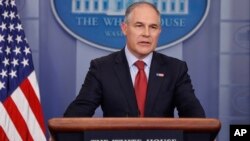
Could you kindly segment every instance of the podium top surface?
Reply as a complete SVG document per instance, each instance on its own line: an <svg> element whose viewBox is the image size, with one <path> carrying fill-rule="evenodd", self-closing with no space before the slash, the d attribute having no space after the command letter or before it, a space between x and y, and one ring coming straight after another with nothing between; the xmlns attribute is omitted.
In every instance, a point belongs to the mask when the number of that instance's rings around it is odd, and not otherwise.
<svg viewBox="0 0 250 141"><path fill-rule="evenodd" d="M219 120L218 119L210 118L53 118L48 121L48 124L50 132L72 132L92 130L181 130L185 132L217 132L221 129L221 124Z"/></svg>

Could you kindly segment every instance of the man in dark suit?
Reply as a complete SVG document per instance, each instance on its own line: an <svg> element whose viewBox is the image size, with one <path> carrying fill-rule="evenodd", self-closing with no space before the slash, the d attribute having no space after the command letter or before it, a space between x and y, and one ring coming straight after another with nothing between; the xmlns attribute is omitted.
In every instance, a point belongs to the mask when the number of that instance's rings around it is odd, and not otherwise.
<svg viewBox="0 0 250 141"><path fill-rule="evenodd" d="M121 26L122 31L126 37L127 42L125 48L120 51L111 54L91 61L91 64L79 94L73 102L68 107L64 115L66 117L92 117L97 107L101 105L104 117L174 117L174 109L177 108L180 117L205 117L204 111L199 101L195 96L189 75L186 63L177 59L158 53L154 51L156 47L161 30L161 20L159 11L152 4L145 2L139 2L133 4L127 9L124 22ZM137 80L137 73L139 73L139 67L135 65L138 60L143 64L144 68L140 77L144 77L144 80L139 81L140 78ZM144 90L137 90L138 85L143 85ZM141 94L137 94L137 91L141 91ZM142 94L144 98L139 98Z"/></svg>

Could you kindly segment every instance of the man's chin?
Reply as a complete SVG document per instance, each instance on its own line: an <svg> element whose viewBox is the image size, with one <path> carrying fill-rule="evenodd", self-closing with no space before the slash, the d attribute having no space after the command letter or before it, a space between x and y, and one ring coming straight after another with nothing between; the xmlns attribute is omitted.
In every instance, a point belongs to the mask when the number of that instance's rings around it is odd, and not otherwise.
<svg viewBox="0 0 250 141"><path fill-rule="evenodd" d="M146 49L141 49L139 52L140 56L144 56L145 57L152 52L152 49L148 49L150 48Z"/></svg>

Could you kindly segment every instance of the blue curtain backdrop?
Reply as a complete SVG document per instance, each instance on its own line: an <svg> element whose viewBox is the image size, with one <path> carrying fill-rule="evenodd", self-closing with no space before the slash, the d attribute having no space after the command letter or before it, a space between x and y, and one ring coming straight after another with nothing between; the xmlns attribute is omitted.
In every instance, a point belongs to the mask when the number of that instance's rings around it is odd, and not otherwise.
<svg viewBox="0 0 250 141"><path fill-rule="evenodd" d="M250 123L250 113L249 109L250 105L250 83L249 79L250 65L249 53L250 51L249 42L250 38L249 31L250 23L249 0L211 0L210 11L204 23L197 32L181 44L181 52L179 57L187 62L196 93L205 109L207 116L220 119L222 123L222 128L217 139L221 141L229 140L229 124L243 124ZM26 34L28 40L33 52L33 59L39 82L41 94L41 99L46 122L49 118L57 117L61 117L67 106L76 96L83 81L89 66L89 61L95 57L111 53L111 52L98 49L90 46L77 40L65 31L56 20L52 12L50 0L16 0L16 1ZM174 49L165 49L159 52L167 54ZM96 116L100 116L101 112L97 111ZM86 51L84 55L81 55L81 51ZM172 48L180 48L178 46Z"/></svg>

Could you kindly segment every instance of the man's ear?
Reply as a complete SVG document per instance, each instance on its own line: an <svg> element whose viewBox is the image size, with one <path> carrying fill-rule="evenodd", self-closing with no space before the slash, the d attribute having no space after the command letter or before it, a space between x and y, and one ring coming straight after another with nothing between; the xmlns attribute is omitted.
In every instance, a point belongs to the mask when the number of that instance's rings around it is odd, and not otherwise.
<svg viewBox="0 0 250 141"><path fill-rule="evenodd" d="M124 35L126 36L127 32L127 24L124 22L123 22L120 27L121 27L121 29Z"/></svg>

